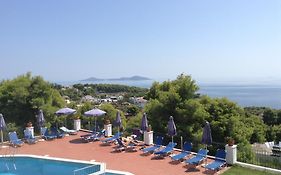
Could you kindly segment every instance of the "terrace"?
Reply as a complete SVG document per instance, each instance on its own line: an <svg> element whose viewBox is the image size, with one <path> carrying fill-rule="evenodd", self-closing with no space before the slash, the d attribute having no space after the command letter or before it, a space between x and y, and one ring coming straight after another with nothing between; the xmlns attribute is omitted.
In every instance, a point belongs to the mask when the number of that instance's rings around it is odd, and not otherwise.
<svg viewBox="0 0 281 175"><path fill-rule="evenodd" d="M106 168L120 171L124 171L132 173L136 175L165 175L165 174L169 175L173 174L182 175L191 174L189 175L207 174L211 174L214 172L207 171L199 165L196 169L188 169L184 163L179 163L177 164L171 163L171 159L168 156L164 159L153 159L153 156L150 155L146 156L141 155L142 152L138 150L137 152L113 152L114 144L110 146L102 146L100 141L85 143L81 141L80 136L86 133L80 131L78 135L65 137L61 139L57 139L50 141L42 141L32 145L25 144L24 146L17 148L16 154L28 154L61 158L81 160L87 161L106 162ZM1 156L7 153L11 149L7 148L2 148L0 151ZM226 168L218 173L220 173L228 168ZM209 162L212 160L208 159L207 161Z"/></svg>

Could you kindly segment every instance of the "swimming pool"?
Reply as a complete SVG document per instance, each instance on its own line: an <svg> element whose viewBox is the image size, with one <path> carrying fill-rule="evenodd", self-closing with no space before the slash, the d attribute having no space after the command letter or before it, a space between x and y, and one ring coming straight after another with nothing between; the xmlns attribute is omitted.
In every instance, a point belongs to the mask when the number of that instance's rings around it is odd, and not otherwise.
<svg viewBox="0 0 281 175"><path fill-rule="evenodd" d="M3 175L87 175L93 173L103 175L133 175L130 173L125 172L110 170L105 170L105 164L103 163L84 161L65 159L54 158L42 156L24 155L19 155L15 156L5 156L0 157L0 174Z"/></svg>
<svg viewBox="0 0 281 175"><path fill-rule="evenodd" d="M31 157L1 157L0 160L0 174L3 175L72 175L74 171L75 170L80 169L86 167L93 166L93 164L91 164L72 162L62 161L47 159ZM100 170L100 165L94 165L96 169L96 172Z"/></svg>

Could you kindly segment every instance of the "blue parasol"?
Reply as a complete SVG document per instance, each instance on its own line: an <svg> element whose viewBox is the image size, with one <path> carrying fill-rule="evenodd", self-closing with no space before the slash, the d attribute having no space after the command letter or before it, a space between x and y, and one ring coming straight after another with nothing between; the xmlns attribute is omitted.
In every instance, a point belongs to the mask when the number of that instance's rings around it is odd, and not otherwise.
<svg viewBox="0 0 281 175"><path fill-rule="evenodd" d="M207 151L207 145L213 144L212 143L212 138L210 125L208 121L207 120L203 129L202 142L204 145L205 143L206 149ZM205 164L204 166L208 165L207 164L207 158Z"/></svg>
<svg viewBox="0 0 281 175"><path fill-rule="evenodd" d="M60 115L68 115L73 114L77 111L75 109L67 108L68 107L60 109L54 113L59 116Z"/></svg>
<svg viewBox="0 0 281 175"><path fill-rule="evenodd" d="M211 130L209 122L206 121L206 123L203 129L202 142L203 144L208 145L212 144L212 139Z"/></svg>
<svg viewBox="0 0 281 175"><path fill-rule="evenodd" d="M58 116L65 115L70 115L76 113L76 111L77 110L73 109L67 107L65 108L60 109L54 113ZM65 120L65 126L66 124L66 118ZM57 127L58 129L58 126Z"/></svg>
<svg viewBox="0 0 281 175"><path fill-rule="evenodd" d="M91 110L85 112L84 115L87 116L95 117L95 133L96 131L96 117L101 116L105 114L106 114L106 112L97 108L95 108Z"/></svg>
<svg viewBox="0 0 281 175"><path fill-rule="evenodd" d="M115 126L119 127L118 128L118 133L121 126L122 126L122 122L121 118L120 111L117 111L116 116L115 122Z"/></svg>
<svg viewBox="0 0 281 175"><path fill-rule="evenodd" d="M42 110L40 108L38 115L36 115L37 121L39 128L39 129L44 125L45 121L44 115Z"/></svg>
<svg viewBox="0 0 281 175"><path fill-rule="evenodd" d="M172 143L173 141L173 135L174 137L177 133L175 124L172 116L171 115L168 123L168 135L172 137Z"/></svg>
<svg viewBox="0 0 281 175"><path fill-rule="evenodd" d="M6 126L4 118L2 114L0 114L0 125L1 139L1 143L3 146L3 131L6 130Z"/></svg>
<svg viewBox="0 0 281 175"><path fill-rule="evenodd" d="M148 126L148 122L146 113L144 113L141 121L141 130L144 134L144 131L147 131Z"/></svg>

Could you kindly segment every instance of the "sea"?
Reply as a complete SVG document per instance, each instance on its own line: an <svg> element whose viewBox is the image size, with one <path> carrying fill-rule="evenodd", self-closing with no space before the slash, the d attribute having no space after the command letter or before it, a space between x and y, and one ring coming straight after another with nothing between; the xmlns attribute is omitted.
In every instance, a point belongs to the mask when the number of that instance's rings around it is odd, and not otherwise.
<svg viewBox="0 0 281 175"><path fill-rule="evenodd" d="M255 106L256 107L268 107L276 109L281 109L281 85L267 84L248 84L242 83L244 84L234 83L198 83L200 88L199 93L203 95L207 95L214 98L220 98L225 97L243 107ZM63 85L70 85L80 83L87 84L85 83L94 84L119 84L146 88L150 88L154 80L145 80L141 81L101 81L89 82L85 81L67 82L55 82Z"/></svg>

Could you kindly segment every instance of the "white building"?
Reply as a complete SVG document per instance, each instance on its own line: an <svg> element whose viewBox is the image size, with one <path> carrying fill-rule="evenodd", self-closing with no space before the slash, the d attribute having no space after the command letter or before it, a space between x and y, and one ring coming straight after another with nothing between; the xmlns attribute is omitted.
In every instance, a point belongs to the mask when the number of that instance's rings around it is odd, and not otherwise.
<svg viewBox="0 0 281 175"><path fill-rule="evenodd" d="M145 104L146 106L147 100L142 97L130 97L129 101L134 104L142 108L144 108Z"/></svg>

